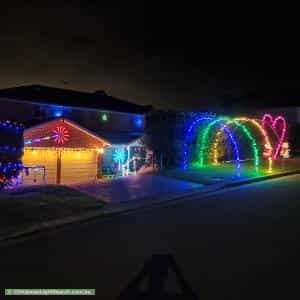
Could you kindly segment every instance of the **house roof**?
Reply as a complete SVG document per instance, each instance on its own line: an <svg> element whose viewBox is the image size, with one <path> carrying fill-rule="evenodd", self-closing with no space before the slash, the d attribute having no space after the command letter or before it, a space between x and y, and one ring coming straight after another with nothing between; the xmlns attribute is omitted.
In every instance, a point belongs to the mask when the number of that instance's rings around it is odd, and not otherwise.
<svg viewBox="0 0 300 300"><path fill-rule="evenodd" d="M47 104L51 104L63 106L93 109L108 111L112 111L128 113L141 114L145 113L150 108L147 106L142 106L107 95L104 91L97 91L93 93L70 90L39 85L28 85L26 86L21 86L4 89L0 89L0 98L6 98L24 102Z"/></svg>
<svg viewBox="0 0 300 300"><path fill-rule="evenodd" d="M47 147L80 148L97 148L110 145L108 141L71 121L66 119L59 118L51 121L45 122L35 126L29 128L24 131L24 141L25 147Z"/></svg>
<svg viewBox="0 0 300 300"><path fill-rule="evenodd" d="M142 137L142 132L109 132L105 131L97 132L93 132L87 129L68 119L64 118L60 118L58 119L50 120L28 128L24 132L24 136L25 146L30 147L72 147L74 148L87 147L95 148L94 144L96 143L96 145L103 144L103 146L116 145L127 145L133 142ZM53 144L54 139L50 139L42 140L37 142L27 143L35 139L42 139L45 137L54 135L53 130L59 126L62 126L66 128L70 137L68 137L68 141L62 145ZM76 138L73 137L76 132Z"/></svg>
<svg viewBox="0 0 300 300"><path fill-rule="evenodd" d="M223 104L222 102L223 107L227 107L232 108L239 107L243 108L247 107L252 108L269 108L292 107L296 107L300 106L300 97L298 96L289 95L283 96L279 95L275 96L265 95L255 95L253 96L248 96L235 98L233 97L226 97L226 99L223 99Z"/></svg>
<svg viewBox="0 0 300 300"><path fill-rule="evenodd" d="M140 132L106 132L102 131L104 132L97 132L98 135L102 137L111 144L114 145L127 145L133 142L142 137L143 134Z"/></svg>

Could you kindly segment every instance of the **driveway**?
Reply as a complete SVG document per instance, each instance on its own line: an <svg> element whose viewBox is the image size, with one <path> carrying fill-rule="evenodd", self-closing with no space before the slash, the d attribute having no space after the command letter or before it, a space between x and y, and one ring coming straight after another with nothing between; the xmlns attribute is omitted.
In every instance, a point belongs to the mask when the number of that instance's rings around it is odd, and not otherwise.
<svg viewBox="0 0 300 300"><path fill-rule="evenodd" d="M130 176L112 180L85 183L73 185L71 186L81 191L110 203L116 203L130 201L140 198L146 199L150 197L165 195L167 194L180 192L201 187L201 184L194 183L187 181L170 178L156 175L141 175L137 176Z"/></svg>

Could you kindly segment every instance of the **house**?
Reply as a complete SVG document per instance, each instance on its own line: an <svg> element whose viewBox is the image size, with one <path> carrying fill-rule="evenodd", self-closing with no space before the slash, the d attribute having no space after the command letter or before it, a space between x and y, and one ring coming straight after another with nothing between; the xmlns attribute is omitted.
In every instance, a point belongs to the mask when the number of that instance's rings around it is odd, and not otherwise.
<svg viewBox="0 0 300 300"><path fill-rule="evenodd" d="M24 183L40 182L44 181L48 183L72 183L85 181L101 177L105 175L126 175L136 170L132 164L132 160L136 160L134 153L135 148L144 148L138 141L143 136L145 123L144 115L148 107L135 104L106 95L103 91L97 91L93 93L81 92L38 85L31 85L0 90L0 119L7 119L23 123L25 127L24 136L24 151L23 162L26 172L24 179Z"/></svg>
<svg viewBox="0 0 300 300"><path fill-rule="evenodd" d="M232 115L241 114L245 114L245 110L248 116L259 117L267 113L268 113L274 116L281 115L291 124L295 125L300 123L300 102L299 97L291 96L253 96L233 98L227 97L223 102L219 109L220 113Z"/></svg>
<svg viewBox="0 0 300 300"><path fill-rule="evenodd" d="M97 176L101 176L102 157L104 152L104 148L111 144L71 121L63 118L58 118L26 129L24 133L24 153L22 161L26 169L30 167L32 171L27 176L23 176L23 183L42 182L46 182L52 184L70 184L94 180ZM42 168L43 172L38 172Z"/></svg>

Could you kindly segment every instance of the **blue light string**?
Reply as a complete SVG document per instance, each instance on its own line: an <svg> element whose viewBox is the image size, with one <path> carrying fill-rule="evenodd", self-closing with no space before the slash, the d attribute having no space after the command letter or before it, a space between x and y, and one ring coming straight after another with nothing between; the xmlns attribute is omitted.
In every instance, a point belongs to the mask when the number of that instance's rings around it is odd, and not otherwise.
<svg viewBox="0 0 300 300"><path fill-rule="evenodd" d="M16 163L12 163L8 162L9 163L1 163L0 161L0 173L2 173L6 175L9 172L14 171L18 171L22 170L23 166L21 162Z"/></svg>
<svg viewBox="0 0 300 300"><path fill-rule="evenodd" d="M239 149L236 140L232 134L232 133L229 128L225 125L223 125L223 129L224 129L227 135L230 139L233 146L235 152L236 162L237 171L238 177L240 174L240 166L241 168L240 160Z"/></svg>
<svg viewBox="0 0 300 300"><path fill-rule="evenodd" d="M23 149L23 147L19 147L4 145L5 146L0 146L0 152L13 152L22 151Z"/></svg>
<svg viewBox="0 0 300 300"><path fill-rule="evenodd" d="M188 165L189 147L191 143L192 140L195 127L201 122L204 121L211 121L215 119L214 117L203 116L197 118L193 121L190 124L188 128L184 134L184 140L182 153L183 161L183 169L187 169Z"/></svg>
<svg viewBox="0 0 300 300"><path fill-rule="evenodd" d="M193 121L190 124L184 135L185 141L183 144L182 157L183 155L183 169L187 169L188 165L189 147L190 144L193 137L195 127L201 122L206 121L211 121L215 119L215 117L202 116L197 118ZM233 146L235 152L237 172L240 173L240 166L241 168L239 150L236 140L230 130L226 125L222 125Z"/></svg>
<svg viewBox="0 0 300 300"><path fill-rule="evenodd" d="M0 121L0 131L10 135L12 134L17 135L23 134L24 125L13 122L7 121ZM4 159L5 163L0 161L0 176L3 175L6 177L7 175L11 176L15 171L15 174L23 168L22 162L8 162ZM10 145L1 145L0 148L0 153L5 155L10 154L10 153L15 155L18 152L22 153L21 152L23 151L23 147L18 147Z"/></svg>
<svg viewBox="0 0 300 300"><path fill-rule="evenodd" d="M22 124L14 123L13 123L9 121L0 121L0 127L4 128L5 129L15 129L17 132L21 129L23 129L23 125Z"/></svg>

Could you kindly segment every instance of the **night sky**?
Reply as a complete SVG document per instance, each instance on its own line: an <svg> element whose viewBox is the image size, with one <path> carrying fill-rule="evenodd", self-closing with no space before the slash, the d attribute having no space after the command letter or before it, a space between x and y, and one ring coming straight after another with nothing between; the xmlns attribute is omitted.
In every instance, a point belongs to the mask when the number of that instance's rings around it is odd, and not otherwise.
<svg viewBox="0 0 300 300"><path fill-rule="evenodd" d="M254 101L264 95L273 96L299 95L300 87L298 53L298 34L292 32L291 28L297 28L297 20L290 17L288 21L283 19L283 12L279 15L255 11L251 12L250 7L239 13L228 13L221 7L210 9L172 4L168 6L145 6L141 0L130 7L127 0L121 4L115 1L95 1L91 0L77 1L10 1L0 7L0 34L1 38L0 59L0 88L34 83L87 91L102 90L113 96L139 103L168 108L188 108L213 107L221 97L231 98L250 97Z"/></svg>

